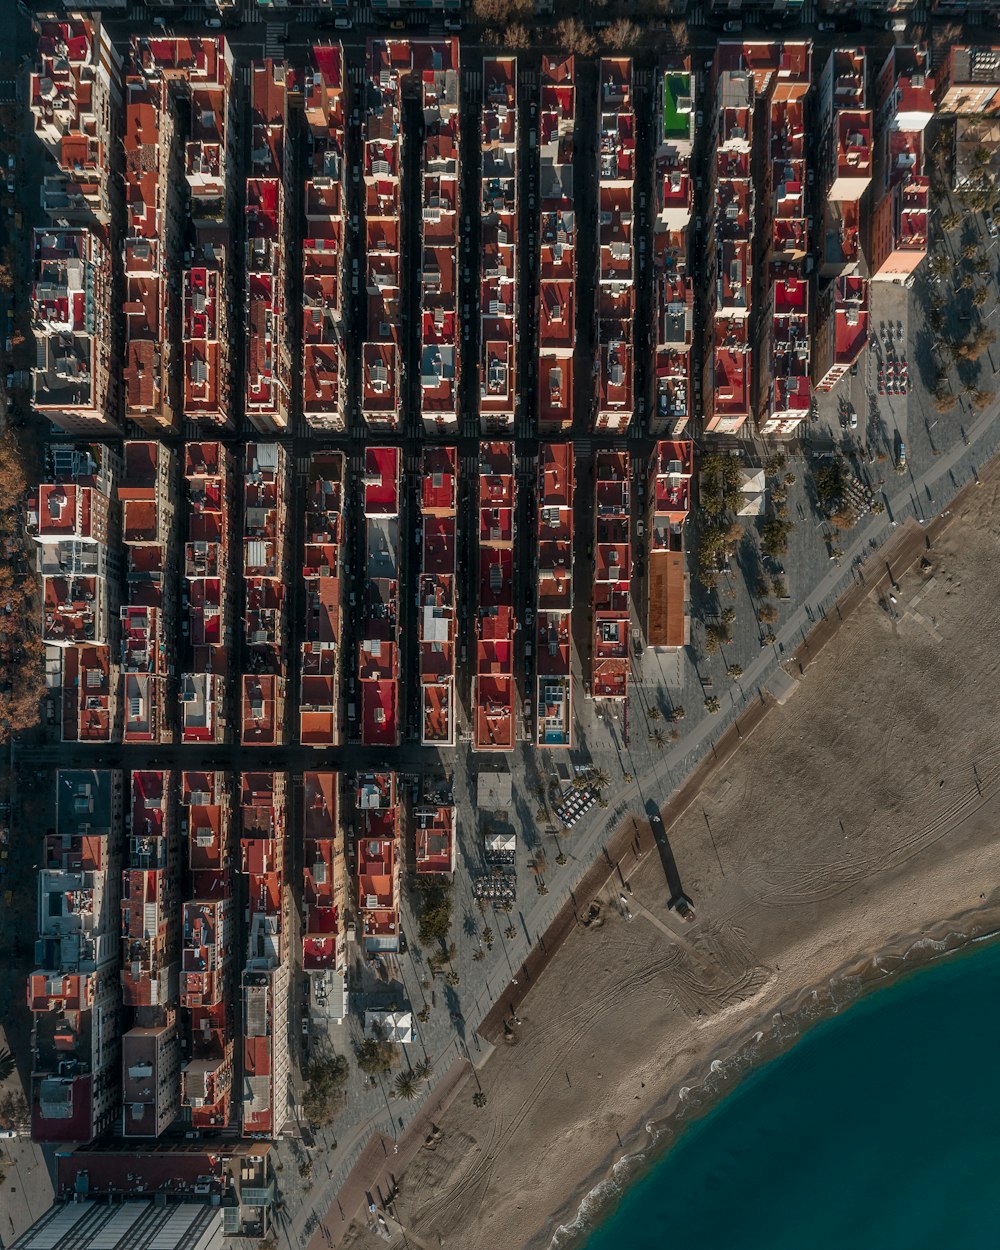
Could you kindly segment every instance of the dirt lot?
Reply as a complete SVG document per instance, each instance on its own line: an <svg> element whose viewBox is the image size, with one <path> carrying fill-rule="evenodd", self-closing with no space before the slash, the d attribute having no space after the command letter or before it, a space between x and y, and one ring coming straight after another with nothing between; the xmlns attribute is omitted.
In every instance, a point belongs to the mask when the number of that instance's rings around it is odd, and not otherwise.
<svg viewBox="0 0 1000 1250"><path fill-rule="evenodd" d="M667 835L685 889L697 906L697 921L687 926L665 907L668 892L659 856L650 857L630 874L632 921L615 910L620 887L605 892L602 927L575 931L519 1010L515 1044L501 1045L479 1074L488 1105L473 1106L471 1084L442 1119L443 1140L422 1149L403 1178L396 1210L414 1246L460 1245L467 1250L547 1244L557 1225L573 1221L581 1200L623 1152L646 1144L645 1122L668 1111L680 1085L697 1083L710 1062L805 988L822 985L849 961L908 941L941 921L976 908L989 924L1000 867L1000 748L995 735L995 709L1000 700L1000 657L994 636L996 568L1000 557L1000 474L993 470L928 554L932 568L902 576L895 607L868 597L818 659L786 706L776 708ZM385 1245L357 1227L348 1243Z"/></svg>

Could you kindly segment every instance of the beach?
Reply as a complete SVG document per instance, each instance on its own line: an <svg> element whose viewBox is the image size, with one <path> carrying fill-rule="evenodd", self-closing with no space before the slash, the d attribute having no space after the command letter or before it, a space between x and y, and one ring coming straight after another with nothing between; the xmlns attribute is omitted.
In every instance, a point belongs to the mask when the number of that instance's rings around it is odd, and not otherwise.
<svg viewBox="0 0 1000 1250"><path fill-rule="evenodd" d="M724 1093L740 1072L793 1040L807 1023L849 1001L873 981L1000 925L1000 750L993 727L1000 694L1000 662L994 640L996 567L1000 548L995 467L958 507L920 566L899 574L895 606L865 597L828 643L783 706L773 708L667 832L670 857L698 915L688 924L667 906L670 893L661 854L625 855L612 883L599 893L600 923L575 928L517 1011L519 1023L477 1072L487 1105L473 1106L471 1081L438 1122L441 1138L419 1150L403 1175L395 1208L412 1246L460 1245L466 1250L566 1244L580 1231L579 1214L592 1214L683 1116ZM358 1226L343 1244L382 1244Z"/></svg>

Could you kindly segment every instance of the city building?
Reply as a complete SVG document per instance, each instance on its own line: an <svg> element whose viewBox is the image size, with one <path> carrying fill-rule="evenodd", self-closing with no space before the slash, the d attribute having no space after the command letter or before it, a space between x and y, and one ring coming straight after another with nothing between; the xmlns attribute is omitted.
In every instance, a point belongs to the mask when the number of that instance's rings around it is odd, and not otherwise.
<svg viewBox="0 0 1000 1250"><path fill-rule="evenodd" d="M288 585L290 572L287 515L290 486L289 468L285 446L278 443L250 443L244 447L243 503L243 564L245 597L243 615L246 668L241 681L241 741L246 745L276 745L285 741Z"/></svg>
<svg viewBox="0 0 1000 1250"><path fill-rule="evenodd" d="M274 1137L280 1133L287 1118L290 1056L287 1024L290 964L284 925L284 846L286 827L286 774L267 771L241 773L240 818L240 864L248 946L242 974L242 1087L240 1124L245 1137Z"/></svg>
<svg viewBox="0 0 1000 1250"><path fill-rule="evenodd" d="M412 50L409 40L367 40L367 106L363 118L363 146L362 165L364 198L365 262L364 268L365 314L362 320L362 376L361 415L370 430L388 432L400 429L403 390L402 293L401 237L405 228L402 191L403 141L401 78L412 71Z"/></svg>
<svg viewBox="0 0 1000 1250"><path fill-rule="evenodd" d="M636 309L636 260L633 234L634 216L636 122L632 90L632 60L626 57L601 58L598 68L598 259L595 310L597 322L597 347L594 426L598 430L623 433L629 426L634 414L634 324Z"/></svg>
<svg viewBox="0 0 1000 1250"><path fill-rule="evenodd" d="M742 46L724 43L717 46L712 71L711 107L709 111L708 233L705 281L706 307L701 395L706 433L737 434L751 414L750 391L753 360L749 335L749 320L752 304L754 212L755 198L751 175L751 156L756 98L754 76L744 60Z"/></svg>
<svg viewBox="0 0 1000 1250"><path fill-rule="evenodd" d="M122 517L122 535L127 555L126 584L128 603L121 608L121 667L123 679L123 741L128 742L173 741L173 708L166 689L174 665L175 605L170 571L174 555L174 504L177 494L177 466L173 451L162 442L126 440L123 447L124 467L117 491Z"/></svg>
<svg viewBox="0 0 1000 1250"><path fill-rule="evenodd" d="M940 89L936 107L940 113L964 116L993 116L1000 112L1000 47L993 45L952 45L947 50L940 74Z"/></svg>
<svg viewBox="0 0 1000 1250"><path fill-rule="evenodd" d="M61 218L69 221L94 220L106 227L112 218L112 174L117 162L116 141L120 138L122 95L122 59L99 13L38 16L33 22L37 41L36 59L28 81L33 133L59 168L57 176L45 172L42 182L42 207L53 222Z"/></svg>
<svg viewBox="0 0 1000 1250"><path fill-rule="evenodd" d="M42 641L45 647L47 696L59 705L62 741L111 741L118 731L118 590L121 571L119 514L115 486L122 470L121 458L106 445L54 444L47 449L43 480L28 503L27 530L37 544L37 568L42 580Z"/></svg>
<svg viewBox="0 0 1000 1250"><path fill-rule="evenodd" d="M630 456L627 451L599 449L594 454L594 512L593 645L591 669L591 694L593 699L627 699L630 662L629 641L631 626Z"/></svg>
<svg viewBox="0 0 1000 1250"><path fill-rule="evenodd" d="M654 177L653 284L653 309L655 333L654 380L654 405L649 424L650 433L680 435L685 431L691 412L691 350L693 339L693 291L689 267L690 228L694 196L694 183L690 169L695 123L695 75L687 68L659 69L656 76L656 148Z"/></svg>
<svg viewBox="0 0 1000 1250"><path fill-rule="evenodd" d="M125 188L126 222L123 250L126 336L124 371L125 415L150 435L177 429L188 388L188 374L181 385L182 364L194 363L210 335L220 336L222 331L205 310L204 337L189 347L186 301L198 303L189 289L188 260L185 256L185 191L191 196L191 213L196 216L200 201L224 199L225 154L232 139L223 134L232 68L232 58L225 39L206 37L173 38L161 35L132 37L125 87ZM208 355L196 371L201 386L207 381ZM181 150L189 116L192 121L190 142ZM198 92L207 93L201 107L198 103Z"/></svg>
<svg viewBox="0 0 1000 1250"><path fill-rule="evenodd" d="M394 747L400 743L401 718L399 639L401 532L401 453L399 448L367 446L364 453L363 510L365 529L365 577L362 595L358 662L361 708L361 740L365 745Z"/></svg>
<svg viewBox="0 0 1000 1250"><path fill-rule="evenodd" d="M182 741L221 743L232 739L228 686L231 670L230 653L233 637L233 597L231 559L232 530L230 516L234 472L231 452L222 442L207 442L188 442L184 448L184 468L187 526L184 554L185 618L181 625L190 646L190 667L181 671L180 688Z"/></svg>
<svg viewBox="0 0 1000 1250"><path fill-rule="evenodd" d="M206 770L182 772L180 797L181 831L185 841L190 896L183 903L179 1025L184 1043L184 1059L180 1075L180 1104L193 1131L212 1133L228 1128L231 1123L235 1051L234 988L237 946L237 899L234 892L233 833L230 786L226 773Z"/></svg>
<svg viewBox="0 0 1000 1250"><path fill-rule="evenodd" d="M648 648L677 650L690 642L689 587L684 540L684 527L691 503L691 481L693 474L693 443L689 440L667 440L656 443L650 462L648 474L648 557L646 619L646 644Z"/></svg>
<svg viewBox="0 0 1000 1250"><path fill-rule="evenodd" d="M924 132L934 113L934 79L931 73L929 51L923 46L894 45L877 74L874 85L874 104L877 133L871 221L870 279L908 284L927 253L930 204L930 179L924 174L925 160Z"/></svg>
<svg viewBox="0 0 1000 1250"><path fill-rule="evenodd" d="M515 57L484 57L481 135L482 163L480 218L480 329L479 402L482 433L512 432L518 403L518 368L517 351L519 298L518 287L518 138L517 61Z"/></svg>
<svg viewBox="0 0 1000 1250"><path fill-rule="evenodd" d="M339 807L339 774L328 771L303 773L303 903L301 964L309 980L310 1004L332 1019L343 1019L346 1014L347 928L348 877Z"/></svg>
<svg viewBox="0 0 1000 1250"><path fill-rule="evenodd" d="M476 663L472 694L474 750L512 751L515 740L515 720L514 633L516 628L513 581L516 504L515 446L509 442L481 442L479 455L478 594L475 617L475 643Z"/></svg>
<svg viewBox="0 0 1000 1250"><path fill-rule="evenodd" d="M816 172L807 166L806 97L811 89L811 43L783 43L747 47L747 58L758 76L766 78L754 95L766 108L767 123L762 205L757 224L762 253L760 259L762 296L757 325L755 354L757 362L756 416L759 433L769 437L791 436L808 417L812 400L810 377L810 273L811 269L807 189Z"/></svg>
<svg viewBox="0 0 1000 1250"><path fill-rule="evenodd" d="M299 718L299 735L301 744L316 747L340 745L341 739L341 715L340 688L342 661L341 635L343 630L344 484L344 455L340 452L315 452L310 458L307 490L303 571L306 593L306 610L301 647Z"/></svg>
<svg viewBox="0 0 1000 1250"><path fill-rule="evenodd" d="M305 121L308 128L310 161L305 182L303 198L307 235L302 241L302 366L303 410L307 424L313 429L344 431L346 424L348 374L344 340L344 301L345 261L348 239L346 230L345 81L343 49L339 43L311 47L303 84Z"/></svg>
<svg viewBox="0 0 1000 1250"><path fill-rule="evenodd" d="M356 804L358 819L356 838L359 936L367 955L399 950L400 826L395 772L366 773L358 777Z"/></svg>
<svg viewBox="0 0 1000 1250"><path fill-rule="evenodd" d="M117 1250L142 1250L154 1244L161 1250L221 1250L225 1244L222 1208L197 1202L158 1204L152 1194L145 1197L131 1197L111 1203L95 1197L85 1201L75 1192L72 1201L54 1204L11 1244L11 1250L42 1250L43 1246L73 1246L75 1250L102 1250L110 1240ZM132 1157L121 1162L127 1173Z"/></svg>
<svg viewBox="0 0 1000 1250"><path fill-rule="evenodd" d="M457 820L455 804L451 801L443 800L442 796L434 796L414 805L412 811L414 827L415 851L415 872L422 875L449 875L454 873L456 865Z"/></svg>
<svg viewBox="0 0 1000 1250"><path fill-rule="evenodd" d="M820 79L817 102L818 160L822 209L819 272L821 280L844 274L868 273L861 242L861 201L871 182L874 151L873 113L867 106L867 61L864 49L834 49L829 56Z"/></svg>
<svg viewBox="0 0 1000 1250"><path fill-rule="evenodd" d="M538 126L539 173L538 272L538 430L548 436L569 431L573 425L574 367L577 305L576 292L577 267L574 174L576 107L575 58L571 55L563 58L542 56Z"/></svg>
<svg viewBox="0 0 1000 1250"><path fill-rule="evenodd" d="M244 292L245 370L244 411L248 420L262 433L277 433L287 428L290 414L291 346L286 297L286 264L290 248L291 226L286 206L292 175L292 148L288 140L287 66L269 59L250 64L250 160L245 199L245 283Z"/></svg>
<svg viewBox="0 0 1000 1250"><path fill-rule="evenodd" d="M151 770L131 773L131 801L126 817L128 833L121 894L121 976L123 1005L132 1025L122 1035L123 1137L157 1137L173 1122L179 1108L180 1041L176 1030L180 959L180 855L172 772Z"/></svg>
<svg viewBox="0 0 1000 1250"><path fill-rule="evenodd" d="M421 695L421 743L427 746L455 746L457 711L455 688L457 624L457 514L458 492L457 450L454 446L427 446L423 450L421 493L421 563L417 596L419 664Z"/></svg>
<svg viewBox="0 0 1000 1250"><path fill-rule="evenodd" d="M206 58L206 72L189 75L186 100L190 119L184 153L184 167L189 199L188 234L182 277L183 401L184 417L211 427L230 428L234 427L232 341L237 324L234 299L234 193L239 131L235 117L234 62L226 40L218 40L218 55Z"/></svg>
<svg viewBox="0 0 1000 1250"><path fill-rule="evenodd" d="M824 392L830 391L852 366L856 364L867 347L871 333L868 280L857 275L844 275L835 279L818 297L816 326L813 338L813 368L816 390Z"/></svg>
<svg viewBox="0 0 1000 1250"><path fill-rule="evenodd" d="M70 434L114 434L121 431L118 373L110 367L118 349L114 328L112 258L106 244L94 229L48 227L34 230L31 299L31 327L35 342L35 363L32 370L32 404L36 412Z"/></svg>
<svg viewBox="0 0 1000 1250"><path fill-rule="evenodd" d="M572 612L573 608L574 452L572 443L540 443L538 457L537 517L536 542L537 590L534 664L536 671L535 744L540 747L572 747L573 740ZM531 658L532 639L525 642L526 669Z"/></svg>
<svg viewBox="0 0 1000 1250"><path fill-rule="evenodd" d="M461 177L459 106L461 87L458 38L412 42L414 72L419 75L424 124L421 154L420 381L420 402L424 429L429 434L458 432L461 330L458 306L459 245L461 200Z"/></svg>
<svg viewBox="0 0 1000 1250"><path fill-rule="evenodd" d="M35 1142L87 1142L116 1124L123 1090L119 1075L119 897L123 818L122 773L117 770L58 770L56 774L56 829L44 837L38 883L38 937L35 950L35 969L28 978L27 999L32 1018L31 1136Z"/></svg>

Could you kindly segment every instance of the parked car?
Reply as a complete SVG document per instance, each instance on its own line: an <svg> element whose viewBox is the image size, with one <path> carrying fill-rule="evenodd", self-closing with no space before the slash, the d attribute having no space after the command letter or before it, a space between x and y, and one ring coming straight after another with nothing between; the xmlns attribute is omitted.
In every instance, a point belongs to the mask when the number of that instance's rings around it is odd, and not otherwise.
<svg viewBox="0 0 1000 1250"><path fill-rule="evenodd" d="M724 33L740 33L743 29L743 22L739 18L724 22L723 29Z"/></svg>

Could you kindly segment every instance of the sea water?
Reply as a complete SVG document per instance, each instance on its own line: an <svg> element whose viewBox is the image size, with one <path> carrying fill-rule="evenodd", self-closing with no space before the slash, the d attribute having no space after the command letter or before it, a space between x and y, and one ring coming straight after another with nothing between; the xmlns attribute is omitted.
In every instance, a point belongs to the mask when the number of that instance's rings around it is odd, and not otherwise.
<svg viewBox="0 0 1000 1250"><path fill-rule="evenodd" d="M671 1149L623 1197L585 1242L586 1250L862 1250L974 1250L1000 1246L1000 943L970 948L890 983L811 1029L793 1049L749 1075L710 1112L685 1130Z"/></svg>

